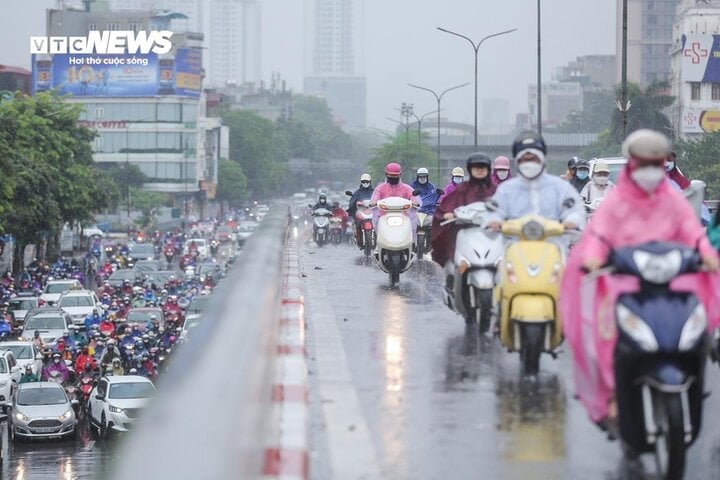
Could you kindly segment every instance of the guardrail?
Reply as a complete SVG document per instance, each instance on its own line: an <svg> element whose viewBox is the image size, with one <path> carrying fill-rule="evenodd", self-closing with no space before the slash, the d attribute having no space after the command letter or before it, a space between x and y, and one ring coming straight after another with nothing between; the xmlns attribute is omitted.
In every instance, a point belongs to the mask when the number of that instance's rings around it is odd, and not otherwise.
<svg viewBox="0 0 720 480"><path fill-rule="evenodd" d="M200 479L259 478L263 476L267 443L273 434L273 389L278 339L278 325L282 309L282 290L286 243L289 223L289 207L283 206L271 210L248 241L230 275L219 287L201 325L192 331L192 339L178 351L169 370L163 376L156 396L144 414L142 423L119 452L119 461L111 478L118 480L134 480L138 478Z"/></svg>

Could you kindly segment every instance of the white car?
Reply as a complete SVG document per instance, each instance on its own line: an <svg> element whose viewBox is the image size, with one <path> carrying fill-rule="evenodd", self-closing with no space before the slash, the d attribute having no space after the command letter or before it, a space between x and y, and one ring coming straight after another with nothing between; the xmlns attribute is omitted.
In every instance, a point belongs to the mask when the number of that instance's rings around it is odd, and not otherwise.
<svg viewBox="0 0 720 480"><path fill-rule="evenodd" d="M82 288L82 286L78 280L74 279L64 279L62 280L52 280L48 281L40 298L49 305L54 305L59 299L62 294L72 288Z"/></svg>
<svg viewBox="0 0 720 480"><path fill-rule="evenodd" d="M102 305L94 291L87 290L69 290L62 294L57 303L60 308L71 316L74 324L79 325L83 325L86 317L92 313L94 309L100 310Z"/></svg>
<svg viewBox="0 0 720 480"><path fill-rule="evenodd" d="M11 351L7 350L2 350L0 353L0 403L5 405L10 404L13 394L17 388L20 377L22 373Z"/></svg>
<svg viewBox="0 0 720 480"><path fill-rule="evenodd" d="M17 327L22 325L26 315L30 310L38 307L39 301L39 297L29 296L18 296L9 300L9 310L11 311L14 318L14 326Z"/></svg>
<svg viewBox="0 0 720 480"><path fill-rule="evenodd" d="M197 246L198 253L199 255L199 259L204 259L208 257L208 246L206 240L202 238L193 238L187 240L184 245L183 250L184 256L190 252L190 247L194 241Z"/></svg>
<svg viewBox="0 0 720 480"><path fill-rule="evenodd" d="M598 161L603 161L607 164L610 171L610 179L613 183L617 183L620 172L624 169L628 161L628 160L622 157L610 157L606 158L596 158L592 159L588 162L590 169L590 176L591 178L595 166Z"/></svg>
<svg viewBox="0 0 720 480"><path fill-rule="evenodd" d="M31 365L33 373L40 376L42 368L42 354L32 342L28 341L9 341L7 342L3 342L0 346L1 349L9 350L13 355L20 369L21 374L24 373L26 365Z"/></svg>
<svg viewBox="0 0 720 480"><path fill-rule="evenodd" d="M68 330L73 323L71 317L62 310L54 308L49 308L45 309L38 309L37 313L31 313L24 323L21 339L29 341L33 339L35 331L39 331L40 337L47 346L52 347L55 345L57 338L62 337L65 330Z"/></svg>
<svg viewBox="0 0 720 480"><path fill-rule="evenodd" d="M122 376L103 376L90 393L89 404L89 420L97 429L99 436L104 436L111 430L124 432L132 430L136 419L147 405L155 392L155 388L152 382L145 377L134 375L126 375Z"/></svg>

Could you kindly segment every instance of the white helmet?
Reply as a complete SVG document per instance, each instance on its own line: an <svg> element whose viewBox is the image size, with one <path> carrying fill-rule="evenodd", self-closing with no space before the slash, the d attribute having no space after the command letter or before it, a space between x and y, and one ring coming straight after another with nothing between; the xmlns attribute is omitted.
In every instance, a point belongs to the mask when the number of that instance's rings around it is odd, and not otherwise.
<svg viewBox="0 0 720 480"><path fill-rule="evenodd" d="M429 174L429 172L427 168L423 167L417 169L417 176L424 175L424 176L428 176Z"/></svg>
<svg viewBox="0 0 720 480"><path fill-rule="evenodd" d="M622 153L625 158L635 157L648 160L665 159L671 154L671 146L667 137L663 134L659 132L647 129L640 129L630 134L623 143L622 148Z"/></svg>
<svg viewBox="0 0 720 480"><path fill-rule="evenodd" d="M361 182L365 181L370 182L371 180L371 176L368 174L366 173L361 175L360 180Z"/></svg>
<svg viewBox="0 0 720 480"><path fill-rule="evenodd" d="M463 176L465 175L464 170L460 167L456 167L452 169L451 176Z"/></svg>

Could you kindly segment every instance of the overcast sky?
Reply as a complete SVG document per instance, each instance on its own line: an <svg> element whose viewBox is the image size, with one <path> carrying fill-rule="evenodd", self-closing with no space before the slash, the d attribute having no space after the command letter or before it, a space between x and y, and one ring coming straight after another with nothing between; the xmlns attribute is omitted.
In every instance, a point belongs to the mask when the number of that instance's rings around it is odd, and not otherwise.
<svg viewBox="0 0 720 480"><path fill-rule="evenodd" d="M516 27L517 32L490 40L481 47L479 58L479 98L503 97L511 101L511 114L527 111L528 85L536 80L536 0L355 0L364 2L364 43L361 47L368 84L368 126L389 129L395 126L384 117L398 115L393 109L403 101L415 104L417 114L435 110L435 101L430 94L412 89L405 84L412 82L438 90L473 80L473 51L466 41L435 30L437 25L477 38ZM613 54L615 50L615 0L543 0L543 75L548 81L553 70L582 54ZM294 90L301 91L304 65L304 0L263 0L263 69L265 78L269 80L270 72L280 72ZM0 15L0 63L29 67L29 36L45 34L44 10L55 5L55 0L3 0L5 14ZM448 94L443 102L444 116L456 121L473 122L473 92L472 85Z"/></svg>

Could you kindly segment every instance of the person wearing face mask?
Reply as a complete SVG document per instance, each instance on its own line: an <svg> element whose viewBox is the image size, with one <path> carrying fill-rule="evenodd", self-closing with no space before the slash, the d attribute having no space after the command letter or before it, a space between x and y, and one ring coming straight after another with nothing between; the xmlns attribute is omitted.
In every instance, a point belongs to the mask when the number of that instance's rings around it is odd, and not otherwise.
<svg viewBox="0 0 720 480"><path fill-rule="evenodd" d="M685 190L690 186L690 182L679 169L677 166L677 159L675 151L671 151L667 159L664 164L666 173L671 180L680 190Z"/></svg>
<svg viewBox="0 0 720 480"><path fill-rule="evenodd" d="M489 199L495 193L496 187L491 178L491 160L485 153L473 153L468 159L466 166L470 176L469 180L459 185L437 208L433 217L433 224L431 229L432 255L433 261L448 269L448 280L453 279L449 273L452 269L450 264L454 255L458 226L454 224L441 226L441 222L454 218L454 210L458 207Z"/></svg>
<svg viewBox="0 0 720 480"><path fill-rule="evenodd" d="M492 174L491 178L494 185L498 185L506 181L511 178L510 169L510 162L508 158L504 156L500 156L495 159L493 163Z"/></svg>
<svg viewBox="0 0 720 480"><path fill-rule="evenodd" d="M499 185L492 199L494 210L488 217L488 227L499 232L502 221L521 217L529 214L533 214L564 223L567 229L582 229L586 218L584 204L579 194L570 183L558 177L545 172L545 164L546 146L543 138L534 132L523 132L514 141L512 150L517 166L518 176ZM567 247L567 239L559 238L551 240L563 247Z"/></svg>
<svg viewBox="0 0 720 480"><path fill-rule="evenodd" d="M357 211L357 202L370 199L372 196L374 190L371 184L371 176L366 173L361 175L359 188L353 193L349 201L347 212L350 218L354 218Z"/></svg>
<svg viewBox="0 0 720 480"><path fill-rule="evenodd" d="M420 213L424 213L431 216L434 213L439 197L436 186L429 181L429 172L427 168L422 167L417 170L416 179L410 186L415 190L420 191L419 196L422 202L422 206L419 210Z"/></svg>
<svg viewBox="0 0 720 480"><path fill-rule="evenodd" d="M586 184L580 193L586 203L591 204L596 201L603 198L614 186L613 182L609 180L609 175L610 171L608 165L603 161L598 161L595 165L593 171L592 181Z"/></svg>
<svg viewBox="0 0 720 480"><path fill-rule="evenodd" d="M317 203L312 207L312 210L316 210L322 208L328 209L329 211L330 207L327 201L327 195L324 193L320 193L318 199Z"/></svg>
<svg viewBox="0 0 720 480"><path fill-rule="evenodd" d="M575 164L575 173L574 177L569 181L575 188L580 193L586 185L590 182L589 174L590 170L588 160L578 159Z"/></svg>
<svg viewBox="0 0 720 480"><path fill-rule="evenodd" d="M402 182L400 178L402 171L402 167L398 163L392 162L387 164L384 170L386 177L386 181L376 186L370 201L371 206L376 206L378 201L390 197L400 197L412 201L414 206L422 206L420 198L413 195L413 188L409 185ZM415 234L417 225L417 217L414 209L410 209L409 215L413 226L413 234ZM375 223L377 223L377 218L385 213L378 210L380 209L375 209Z"/></svg>
<svg viewBox="0 0 720 480"><path fill-rule="evenodd" d="M463 183L465 174L464 170L460 167L456 167L452 169L450 177L450 182L444 189L444 194L441 195L438 201L440 203L452 193L459 185Z"/></svg>
<svg viewBox="0 0 720 480"><path fill-rule="evenodd" d="M577 157L571 157L567 163L567 167L566 172L560 175L560 178L565 180L570 181L574 178L575 174L575 166L578 159Z"/></svg>
<svg viewBox="0 0 720 480"><path fill-rule="evenodd" d="M590 280L583 273L599 270L614 249L655 241L676 243L698 248L705 270L716 273L720 267L720 262L691 206L682 193L672 188L665 172L664 163L670 152L670 143L664 134L643 128L630 134L623 143L622 152L628 163L620 174L615 188L607 194L581 238L570 253L561 283L560 310L565 335L572 348L579 396L594 421L601 425L612 425L616 421L617 411L613 397L615 389L612 356L600 353L613 351L618 329L601 328L599 316L602 309L593 308L588 305L607 305L610 311L621 293L638 290L636 283L613 276ZM675 281L679 289L695 291L709 313L717 311L718 275L703 273L679 278ZM592 357L592 373L588 373L587 366Z"/></svg>

